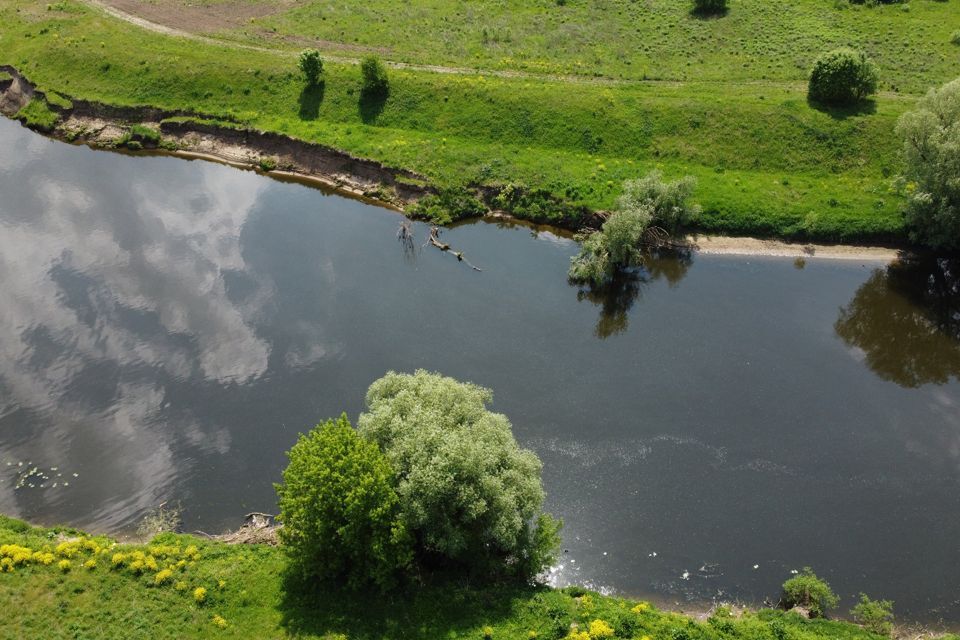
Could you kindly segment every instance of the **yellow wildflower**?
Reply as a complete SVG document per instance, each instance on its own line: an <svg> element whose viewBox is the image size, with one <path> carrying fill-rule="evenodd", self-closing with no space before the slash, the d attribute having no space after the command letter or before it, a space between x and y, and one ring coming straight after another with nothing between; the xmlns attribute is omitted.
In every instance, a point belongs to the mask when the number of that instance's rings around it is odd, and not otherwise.
<svg viewBox="0 0 960 640"><path fill-rule="evenodd" d="M631 609L632 613L641 614L646 612L650 609L650 605L646 602L640 602Z"/></svg>
<svg viewBox="0 0 960 640"><path fill-rule="evenodd" d="M125 554L121 553L115 553L112 557L111 562L114 568L119 567L123 565L127 559Z"/></svg>
<svg viewBox="0 0 960 640"><path fill-rule="evenodd" d="M66 572L70 571L71 567L71 562L65 559L58 562L58 566L61 571Z"/></svg>
<svg viewBox="0 0 960 640"><path fill-rule="evenodd" d="M179 592L186 591L188 587L187 583L183 581L179 581L174 584L174 589Z"/></svg>
<svg viewBox="0 0 960 640"><path fill-rule="evenodd" d="M89 570L92 570L96 568L97 564L96 560L92 559L88 559L84 564L83 567Z"/></svg>
<svg viewBox="0 0 960 640"><path fill-rule="evenodd" d="M157 573L154 578L154 585L162 585L170 581L174 573L168 569L166 569Z"/></svg>
<svg viewBox="0 0 960 640"><path fill-rule="evenodd" d="M212 619L212 623L216 626L221 629L227 629L228 625L227 621L219 615L214 615Z"/></svg>
<svg viewBox="0 0 960 640"><path fill-rule="evenodd" d="M607 638L613 637L614 631L610 625L604 621L599 619L594 619L589 626L589 635L590 639Z"/></svg>
<svg viewBox="0 0 960 640"><path fill-rule="evenodd" d="M198 587L194 590L193 595L194 599L198 604L202 604L206 600L207 594L207 590L203 587Z"/></svg>

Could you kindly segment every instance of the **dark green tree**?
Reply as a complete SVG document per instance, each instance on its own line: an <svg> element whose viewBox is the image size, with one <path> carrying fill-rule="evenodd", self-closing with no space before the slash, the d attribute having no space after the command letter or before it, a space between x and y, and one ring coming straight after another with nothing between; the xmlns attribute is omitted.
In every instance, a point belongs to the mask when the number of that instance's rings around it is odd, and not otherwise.
<svg viewBox="0 0 960 640"><path fill-rule="evenodd" d="M323 73L323 62L318 50L306 50L301 53L299 57L299 68L303 75L308 86L315 86L319 84Z"/></svg>
<svg viewBox="0 0 960 640"><path fill-rule="evenodd" d="M809 78L808 93L811 100L826 105L841 106L855 104L877 91L878 73L876 68L863 52L847 48L840 48L821 55L815 62Z"/></svg>
<svg viewBox="0 0 960 640"><path fill-rule="evenodd" d="M305 579L337 580L357 589L372 585L385 589L394 585L400 571L408 566L412 558L411 539L401 519L401 504L395 488L395 476L390 464L376 444L360 438L344 414L338 420L329 420L300 437L288 454L289 464L283 474L283 483L276 486L280 506L281 540L289 555L292 564Z"/></svg>

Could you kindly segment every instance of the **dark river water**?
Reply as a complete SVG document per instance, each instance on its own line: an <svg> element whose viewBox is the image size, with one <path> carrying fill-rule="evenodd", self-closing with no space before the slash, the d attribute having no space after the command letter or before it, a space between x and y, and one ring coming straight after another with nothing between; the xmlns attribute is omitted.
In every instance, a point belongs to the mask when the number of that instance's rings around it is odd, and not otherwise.
<svg viewBox="0 0 960 640"><path fill-rule="evenodd" d="M446 231L443 237L484 271L477 272L423 243L427 229L416 224L413 251L398 242L399 214L217 164L163 157L130 157L52 142L3 119L0 123L0 511L37 522L70 524L108 532L130 531L149 509L166 500L182 504L186 529L214 532L237 526L248 511L275 511L274 488L297 433L344 410L355 420L369 384L389 370L431 369L492 388L495 409L509 415L519 440L542 456L549 509L565 520L563 561L553 579L679 602L722 597L758 601L775 596L792 571L810 565L842 594L846 610L858 591L894 600L901 618L960 622L960 320L955 263L899 264L694 255L682 260L662 260L609 297L581 295L564 278L575 243L548 232L477 222Z"/></svg>

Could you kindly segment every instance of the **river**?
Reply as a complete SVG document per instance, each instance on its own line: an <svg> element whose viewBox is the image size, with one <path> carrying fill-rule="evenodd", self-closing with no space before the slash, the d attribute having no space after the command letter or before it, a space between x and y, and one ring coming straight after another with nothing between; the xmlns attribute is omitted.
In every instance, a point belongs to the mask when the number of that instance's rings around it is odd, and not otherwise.
<svg viewBox="0 0 960 640"><path fill-rule="evenodd" d="M894 600L901 619L960 622L960 315L956 265L945 261L895 266L871 262L696 255L659 261L606 299L582 294L564 277L576 244L560 235L519 225L474 222L445 231L443 238L483 270L479 272L424 244L428 228L415 223L413 248L398 242L399 214L318 190L203 161L115 154L54 142L2 119L0 130L0 512L42 523L63 523L109 532L131 531L147 511L163 501L182 504L186 529L213 532L237 526L248 511L275 511L274 488L297 433L344 410L355 420L369 384L389 370L432 369L494 390L494 409L510 416L518 439L542 457L548 509L564 520L564 555L553 579L680 603L716 598L773 599L792 571L810 565L851 604L858 591Z"/></svg>

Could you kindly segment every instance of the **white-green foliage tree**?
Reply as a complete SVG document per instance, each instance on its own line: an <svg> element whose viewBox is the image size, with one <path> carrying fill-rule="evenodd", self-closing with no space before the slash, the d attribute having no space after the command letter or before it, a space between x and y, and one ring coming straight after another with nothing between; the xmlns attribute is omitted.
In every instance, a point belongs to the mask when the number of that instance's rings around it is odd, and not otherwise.
<svg viewBox="0 0 960 640"><path fill-rule="evenodd" d="M906 215L913 239L936 248L955 249L960 248L960 77L937 89L932 90L918 102L916 109L901 116L897 129L903 139L909 199Z"/></svg>
<svg viewBox="0 0 960 640"><path fill-rule="evenodd" d="M601 287L614 278L618 271L643 265L645 247L652 242L658 242L664 234L674 233L697 218L701 208L689 202L696 185L695 178L688 176L674 182L665 182L661 172L656 170L642 178L625 182L622 195L618 199L615 210L598 231L582 237L581 250L572 260L568 275L572 281Z"/></svg>
<svg viewBox="0 0 960 640"><path fill-rule="evenodd" d="M542 465L536 454L517 445L508 418L486 409L493 396L487 389L421 370L411 375L391 372L371 385L366 397L367 410L357 421L361 435L379 445L395 470L404 524L414 539L420 563L463 568L480 575L531 578L551 564L559 544L559 523L543 512Z"/></svg>

